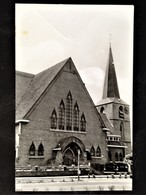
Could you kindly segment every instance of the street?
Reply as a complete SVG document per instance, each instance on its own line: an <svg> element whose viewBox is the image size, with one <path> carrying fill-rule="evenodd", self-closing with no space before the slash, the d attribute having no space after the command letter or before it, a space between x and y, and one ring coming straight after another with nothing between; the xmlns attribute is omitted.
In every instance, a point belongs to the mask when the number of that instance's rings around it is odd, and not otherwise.
<svg viewBox="0 0 146 195"><path fill-rule="evenodd" d="M132 190L132 179L128 177L126 179L123 175L120 179L117 175L114 179L110 177L108 178L105 176L96 176L96 178L91 177L91 178L86 177L88 176L81 176L79 181L77 177L78 176L63 176L59 177L22 177L16 178L16 191L103 191L107 190L110 191L123 190L121 191L128 190Z"/></svg>

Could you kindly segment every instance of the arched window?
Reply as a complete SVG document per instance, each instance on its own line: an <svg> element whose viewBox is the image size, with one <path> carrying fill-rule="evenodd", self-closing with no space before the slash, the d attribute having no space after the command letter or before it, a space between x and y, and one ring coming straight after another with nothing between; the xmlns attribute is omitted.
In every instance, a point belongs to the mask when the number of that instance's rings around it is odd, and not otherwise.
<svg viewBox="0 0 146 195"><path fill-rule="evenodd" d="M96 151L96 155L97 157L101 157L101 150L99 146L98 146Z"/></svg>
<svg viewBox="0 0 146 195"><path fill-rule="evenodd" d="M52 113L52 116L50 117L51 119L51 129L57 129L57 115L55 109L54 109Z"/></svg>
<svg viewBox="0 0 146 195"><path fill-rule="evenodd" d="M80 130L82 131L86 131L86 121L84 113L83 113L81 117L80 126Z"/></svg>
<svg viewBox="0 0 146 195"><path fill-rule="evenodd" d="M124 125L122 121L120 124L120 130L121 140L125 139L124 138Z"/></svg>
<svg viewBox="0 0 146 195"><path fill-rule="evenodd" d="M100 113L104 113L104 107L102 106L100 110Z"/></svg>
<svg viewBox="0 0 146 195"><path fill-rule="evenodd" d="M74 131L79 131L79 108L77 102L74 106Z"/></svg>
<svg viewBox="0 0 146 195"><path fill-rule="evenodd" d="M66 128L67 130L71 130L72 128L72 96L70 90L69 92L66 99Z"/></svg>
<svg viewBox="0 0 146 195"><path fill-rule="evenodd" d="M119 160L122 161L123 161L123 156L121 152L119 155Z"/></svg>
<svg viewBox="0 0 146 195"><path fill-rule="evenodd" d="M65 126L65 106L63 100L62 100L60 104L59 111L59 128L60 130L64 130Z"/></svg>
<svg viewBox="0 0 146 195"><path fill-rule="evenodd" d="M124 115L123 106L120 106L119 109L119 118L120 118L124 119Z"/></svg>
<svg viewBox="0 0 146 195"><path fill-rule="evenodd" d="M32 141L32 143L29 149L29 155L31 156L35 156L35 151L36 151L34 143Z"/></svg>
<svg viewBox="0 0 146 195"><path fill-rule="evenodd" d="M93 156L95 156L95 150L93 146L92 146L90 151L90 155Z"/></svg>
<svg viewBox="0 0 146 195"><path fill-rule="evenodd" d="M118 153L116 151L115 156L115 161L118 161Z"/></svg>
<svg viewBox="0 0 146 195"><path fill-rule="evenodd" d="M112 156L111 151L108 151L108 155L109 161L112 161Z"/></svg>
<svg viewBox="0 0 146 195"><path fill-rule="evenodd" d="M43 156L44 154L44 148L42 144L43 143L41 143L38 148L38 156Z"/></svg>

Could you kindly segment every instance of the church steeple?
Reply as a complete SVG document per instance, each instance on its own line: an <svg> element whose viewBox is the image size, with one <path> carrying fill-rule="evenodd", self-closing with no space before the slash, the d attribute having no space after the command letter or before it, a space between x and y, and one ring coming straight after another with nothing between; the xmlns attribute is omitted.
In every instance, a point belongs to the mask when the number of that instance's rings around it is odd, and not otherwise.
<svg viewBox="0 0 146 195"><path fill-rule="evenodd" d="M120 98L118 86L116 75L114 64L112 52L111 46L110 44L109 53L109 57L106 71L104 83L103 94L102 98L104 99L109 97L113 97L121 99Z"/></svg>

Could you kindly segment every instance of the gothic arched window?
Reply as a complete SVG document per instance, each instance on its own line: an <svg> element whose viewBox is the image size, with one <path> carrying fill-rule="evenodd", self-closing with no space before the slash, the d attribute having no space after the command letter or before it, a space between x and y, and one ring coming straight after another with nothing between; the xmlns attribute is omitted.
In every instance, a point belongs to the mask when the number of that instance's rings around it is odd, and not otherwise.
<svg viewBox="0 0 146 195"><path fill-rule="evenodd" d="M109 161L112 161L112 156L111 151L108 151L108 155Z"/></svg>
<svg viewBox="0 0 146 195"><path fill-rule="evenodd" d="M94 146L92 146L90 151L90 155L93 156L95 156L95 151Z"/></svg>
<svg viewBox="0 0 146 195"><path fill-rule="evenodd" d="M77 102L74 106L74 131L78 131L79 129L79 108Z"/></svg>
<svg viewBox="0 0 146 195"><path fill-rule="evenodd" d="M42 143L41 143L38 148L38 156L43 156L44 154L44 148Z"/></svg>
<svg viewBox="0 0 146 195"><path fill-rule="evenodd" d="M119 155L119 160L122 161L123 161L123 156L121 152Z"/></svg>
<svg viewBox="0 0 146 195"><path fill-rule="evenodd" d="M122 121L120 124L120 128L121 140L123 140L124 136L124 125Z"/></svg>
<svg viewBox="0 0 146 195"><path fill-rule="evenodd" d="M66 99L66 128L67 130L71 130L72 128L72 96L70 90L69 92Z"/></svg>
<svg viewBox="0 0 146 195"><path fill-rule="evenodd" d="M99 146L98 146L96 151L96 155L97 157L101 157L101 150Z"/></svg>
<svg viewBox="0 0 146 195"><path fill-rule="evenodd" d="M32 143L29 149L29 155L31 156L35 156L35 151L36 151L34 143L32 141Z"/></svg>
<svg viewBox="0 0 146 195"><path fill-rule="evenodd" d="M50 118L51 118L51 129L57 129L57 115L55 109L54 109Z"/></svg>
<svg viewBox="0 0 146 195"><path fill-rule="evenodd" d="M64 130L65 126L65 106L63 100L62 100L60 104L59 111L59 128L60 130Z"/></svg>
<svg viewBox="0 0 146 195"><path fill-rule="evenodd" d="M82 131L86 131L86 121L84 113L83 113L81 117L80 126L80 130Z"/></svg>
<svg viewBox="0 0 146 195"><path fill-rule="evenodd" d="M119 118L120 118L124 119L124 115L123 106L120 106L119 109Z"/></svg>
<svg viewBox="0 0 146 195"><path fill-rule="evenodd" d="M120 160L118 158L118 153L116 151L115 156L115 161L116 161Z"/></svg>
<svg viewBox="0 0 146 195"><path fill-rule="evenodd" d="M104 113L104 108L103 105L100 109L100 113Z"/></svg>

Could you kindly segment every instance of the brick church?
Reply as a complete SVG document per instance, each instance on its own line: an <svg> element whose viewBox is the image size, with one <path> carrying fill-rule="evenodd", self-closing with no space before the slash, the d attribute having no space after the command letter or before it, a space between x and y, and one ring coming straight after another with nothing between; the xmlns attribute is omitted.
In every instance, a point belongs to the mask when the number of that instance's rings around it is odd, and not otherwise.
<svg viewBox="0 0 146 195"><path fill-rule="evenodd" d="M35 75L18 71L16 71L16 140L16 166L41 165L69 165L77 165L78 152L80 155L80 164L89 164L104 165L110 162L123 162L125 154L131 153L131 140L130 127L129 106L120 98L114 64L111 47L110 46L108 63L105 76L102 99L95 106L71 58L65 60Z"/></svg>

